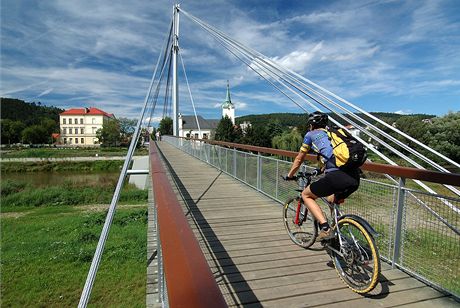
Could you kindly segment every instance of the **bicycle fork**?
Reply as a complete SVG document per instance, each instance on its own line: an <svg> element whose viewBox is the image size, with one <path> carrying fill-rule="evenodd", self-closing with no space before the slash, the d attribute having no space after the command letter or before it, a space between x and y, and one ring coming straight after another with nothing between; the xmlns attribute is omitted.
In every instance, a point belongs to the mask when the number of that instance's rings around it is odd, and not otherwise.
<svg viewBox="0 0 460 308"><path fill-rule="evenodd" d="M299 198L297 206L296 214L294 223L297 225L299 224L299 220L301 207L301 198Z"/></svg>

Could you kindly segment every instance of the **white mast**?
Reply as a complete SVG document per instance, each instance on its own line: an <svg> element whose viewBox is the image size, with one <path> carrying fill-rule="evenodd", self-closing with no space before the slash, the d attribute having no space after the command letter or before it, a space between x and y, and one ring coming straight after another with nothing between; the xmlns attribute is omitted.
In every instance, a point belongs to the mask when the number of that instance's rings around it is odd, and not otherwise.
<svg viewBox="0 0 460 308"><path fill-rule="evenodd" d="M179 4L175 4L173 11L173 24L174 34L173 41L172 58L173 80L172 89L173 117L173 135L178 137L179 133L178 121L179 109L179 99L178 86L177 63L177 57L179 46L178 42L179 38Z"/></svg>

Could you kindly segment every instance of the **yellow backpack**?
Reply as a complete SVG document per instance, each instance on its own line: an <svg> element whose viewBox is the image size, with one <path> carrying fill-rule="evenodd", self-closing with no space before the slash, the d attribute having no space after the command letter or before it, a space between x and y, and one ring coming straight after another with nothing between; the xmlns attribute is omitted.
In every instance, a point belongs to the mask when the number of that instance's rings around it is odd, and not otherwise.
<svg viewBox="0 0 460 308"><path fill-rule="evenodd" d="M357 140L350 134L346 131L342 129L328 128L327 133L330 141L333 148L333 152L335 157L335 163L338 168L345 170L356 169L363 165L367 158L366 149L362 143Z"/></svg>

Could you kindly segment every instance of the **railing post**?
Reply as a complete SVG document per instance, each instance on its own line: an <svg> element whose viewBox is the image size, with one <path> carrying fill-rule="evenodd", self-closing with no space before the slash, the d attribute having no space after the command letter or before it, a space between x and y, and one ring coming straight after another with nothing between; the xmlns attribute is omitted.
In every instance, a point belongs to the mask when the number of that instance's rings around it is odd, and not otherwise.
<svg viewBox="0 0 460 308"><path fill-rule="evenodd" d="M257 159L257 189L260 190L261 190L261 174L262 164L260 152L258 152Z"/></svg>
<svg viewBox="0 0 460 308"><path fill-rule="evenodd" d="M247 182L247 153L245 153L244 164L244 169L245 167L244 174L244 180L246 184Z"/></svg>
<svg viewBox="0 0 460 308"><path fill-rule="evenodd" d="M275 199L278 199L279 189L279 160L276 160L276 178L275 182L276 180L275 187Z"/></svg>
<svg viewBox="0 0 460 308"><path fill-rule="evenodd" d="M397 210L395 230L394 243L393 242L394 247L393 254L392 267L395 267L396 263L400 264L401 254L401 248L402 232L404 215L405 193L405 185L406 179L401 177L399 181L398 189Z"/></svg>
<svg viewBox="0 0 460 308"><path fill-rule="evenodd" d="M237 174L236 170L237 166L237 158L236 153L237 155L236 148L233 148L233 174L236 179L236 174Z"/></svg>
<svg viewBox="0 0 460 308"><path fill-rule="evenodd" d="M228 148L224 149L226 150L225 165L225 171L228 172Z"/></svg>

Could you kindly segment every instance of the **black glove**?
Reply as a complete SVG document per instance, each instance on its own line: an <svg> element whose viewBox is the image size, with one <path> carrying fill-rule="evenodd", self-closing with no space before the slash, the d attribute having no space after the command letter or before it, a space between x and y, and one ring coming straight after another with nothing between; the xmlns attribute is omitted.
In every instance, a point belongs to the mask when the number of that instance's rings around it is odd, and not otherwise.
<svg viewBox="0 0 460 308"><path fill-rule="evenodd" d="M297 178L295 176L291 177L290 178L287 174L286 176L282 176L282 177L285 181L289 181L294 180Z"/></svg>
<svg viewBox="0 0 460 308"><path fill-rule="evenodd" d="M311 174L314 176L316 176L322 173L322 170L319 168L314 169Z"/></svg>

